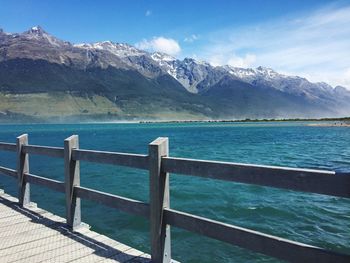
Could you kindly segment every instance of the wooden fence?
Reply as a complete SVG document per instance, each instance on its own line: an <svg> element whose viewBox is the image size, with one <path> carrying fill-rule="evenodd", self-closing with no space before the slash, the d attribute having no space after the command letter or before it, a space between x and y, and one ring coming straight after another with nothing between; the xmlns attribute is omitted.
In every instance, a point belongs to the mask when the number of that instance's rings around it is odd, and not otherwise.
<svg viewBox="0 0 350 263"><path fill-rule="evenodd" d="M330 171L255 165L226 162L211 161L169 157L168 138L159 138L149 144L149 155L87 150L79 149L79 142L77 134L64 140L64 147L48 147L28 144L28 135L18 136L16 143L0 143L0 150L17 152L17 169L15 170L0 166L0 174L16 178L18 182L18 197L20 205L24 206L30 202L30 184L38 184L66 194L66 217L68 226L74 230L81 222L80 198L89 199L128 213L144 217L150 219L151 251L152 262L171 262L171 245L170 226L174 226L260 253L280 259L292 262L350 262L350 255L344 254L270 235L248 229L171 209L169 205L169 173L188 175L251 184L350 198L350 174L340 174ZM79 165L80 161L92 162L126 166L140 169L149 170L150 182L150 203L143 202L95 190L80 186L80 172ZM64 168L65 178L64 182L42 177L29 173L29 165L28 154L34 154L60 158L64 158Z"/></svg>

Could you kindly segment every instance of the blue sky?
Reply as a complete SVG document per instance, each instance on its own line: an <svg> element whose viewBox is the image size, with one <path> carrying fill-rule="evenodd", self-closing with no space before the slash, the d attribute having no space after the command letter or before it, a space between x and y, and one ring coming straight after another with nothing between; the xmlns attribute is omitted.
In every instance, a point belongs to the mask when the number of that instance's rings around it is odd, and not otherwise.
<svg viewBox="0 0 350 263"><path fill-rule="evenodd" d="M179 58L188 56L207 61L215 65L229 64L233 66L248 67L266 66L283 73L304 76L313 81L324 81L334 85L342 85L350 88L350 1L300 1L277 0L233 1L220 0L206 1L195 0L189 1L162 1L140 0L118 1L79 1L75 0L65 1L8 1L0 0L0 27L7 32L22 32L35 25L40 25L48 32L62 39L75 43L111 40L117 42L125 42L150 51L163 51Z"/></svg>

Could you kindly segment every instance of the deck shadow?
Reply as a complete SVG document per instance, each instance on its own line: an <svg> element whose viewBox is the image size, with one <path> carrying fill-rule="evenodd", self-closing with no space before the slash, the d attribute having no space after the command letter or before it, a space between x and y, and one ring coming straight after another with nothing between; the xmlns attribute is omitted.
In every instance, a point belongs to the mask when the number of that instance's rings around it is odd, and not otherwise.
<svg viewBox="0 0 350 263"><path fill-rule="evenodd" d="M83 263L85 258L92 254L101 257L97 260L111 259L116 261L114 262L150 262L150 258L145 256L145 254L140 254L134 249L120 243L120 248L117 248L112 245L119 246L118 242L104 237L101 241L93 239L99 234L89 230L90 236L80 232L85 230L79 229L76 231L71 231L68 227L66 223L53 220L44 216L28 207L20 207L18 203L9 200L2 196L0 196L0 203L21 214L29 218L32 223L40 224L58 233L83 245L93 250L94 251L72 261L80 259ZM85 231L89 231L86 228ZM105 244L104 242L108 243L110 244ZM99 235L100 239L101 235Z"/></svg>

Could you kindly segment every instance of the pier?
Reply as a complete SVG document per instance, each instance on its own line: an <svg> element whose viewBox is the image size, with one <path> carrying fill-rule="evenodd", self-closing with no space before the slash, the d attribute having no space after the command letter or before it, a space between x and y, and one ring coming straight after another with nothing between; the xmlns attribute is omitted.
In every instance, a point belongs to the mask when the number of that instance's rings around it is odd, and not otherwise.
<svg viewBox="0 0 350 263"><path fill-rule="evenodd" d="M0 191L0 236L1 240L0 247L0 256L1 262L102 262L132 262L137 263L146 262L150 262L150 256L140 251L113 240L105 236L89 230L89 226L83 224L78 228L73 231L67 227L65 219L39 208L33 203L24 207L18 206L18 199L8 195Z"/></svg>
<svg viewBox="0 0 350 263"><path fill-rule="evenodd" d="M38 255L38 260L33 256L31 262L41 262L50 259L54 262L100 262L171 262L171 226L187 230L266 255L291 262L350 262L350 255L286 239L176 210L170 208L169 177L172 173L249 184L315 193L346 198L350 198L350 174L319 170L257 165L170 157L167 138L159 138L149 144L149 151L147 155L79 149L79 136L74 135L64 140L63 147L52 147L29 144L28 135L17 136L16 143L0 142L0 150L17 152L17 168L13 169L0 166L0 174L12 177L19 188L17 199L2 193L0 197L0 219L1 235L0 254L3 261L7 257L11 259L5 262L19 261L27 255ZM128 213L149 219L150 223L150 256L92 231L81 221L81 212L80 205L81 199L88 199ZM149 171L150 187L149 203L139 201L99 191L81 186L79 165L82 161L130 167ZM37 184L65 194L66 215L64 219L36 207L30 200L30 184ZM29 170L29 158L32 154L64 159L64 181L59 181L32 174ZM54 237L58 239L51 242L49 238ZM64 246L59 240L66 240ZM84 255L78 254L84 251Z"/></svg>

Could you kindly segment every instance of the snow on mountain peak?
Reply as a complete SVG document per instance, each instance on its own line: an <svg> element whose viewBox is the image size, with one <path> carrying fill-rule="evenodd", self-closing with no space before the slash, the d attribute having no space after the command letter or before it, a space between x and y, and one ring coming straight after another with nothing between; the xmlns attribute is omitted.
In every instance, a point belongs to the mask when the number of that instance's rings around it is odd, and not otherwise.
<svg viewBox="0 0 350 263"><path fill-rule="evenodd" d="M117 56L121 57L136 56L140 56L146 54L146 52L138 49L130 45L123 43L115 43L111 41L101 41L103 42L89 43L75 44L74 46L79 48L90 49L100 50L104 50L108 51Z"/></svg>
<svg viewBox="0 0 350 263"><path fill-rule="evenodd" d="M193 59L193 60L196 64L208 66L211 65L209 63L203 60Z"/></svg>
<svg viewBox="0 0 350 263"><path fill-rule="evenodd" d="M249 82L249 80L258 78L269 79L269 80L279 78L283 76L283 75L278 73L272 69L270 68L260 66L254 69L252 68L243 68L226 65L227 66L223 66L223 67L227 72L236 77L245 80Z"/></svg>
<svg viewBox="0 0 350 263"><path fill-rule="evenodd" d="M32 27L28 30L21 34L20 33L21 36L26 38L29 39L41 41L43 40L50 44L50 45L58 47L66 45L71 45L69 44L71 43L60 40L43 30L43 28L39 26L36 26ZM13 34L14 37L16 37L20 34Z"/></svg>
<svg viewBox="0 0 350 263"><path fill-rule="evenodd" d="M223 67L224 71L225 70L232 75L236 77L241 79L245 79L249 78L254 77L257 75L257 71L251 68L245 68L235 67L228 65L224 66Z"/></svg>
<svg viewBox="0 0 350 263"><path fill-rule="evenodd" d="M167 54L159 52L154 52L156 53L151 54L151 56L153 60L158 62L163 61L167 61L167 62L171 61L175 61L176 59L173 57Z"/></svg>
<svg viewBox="0 0 350 263"><path fill-rule="evenodd" d="M27 32L24 33L38 35L46 34L46 32L39 26L33 26L35 27L31 27Z"/></svg>

